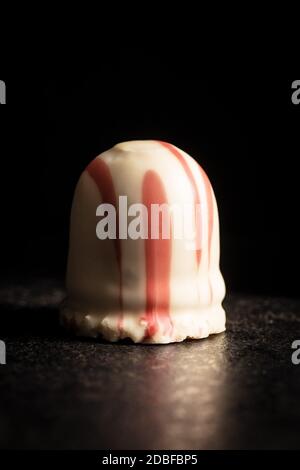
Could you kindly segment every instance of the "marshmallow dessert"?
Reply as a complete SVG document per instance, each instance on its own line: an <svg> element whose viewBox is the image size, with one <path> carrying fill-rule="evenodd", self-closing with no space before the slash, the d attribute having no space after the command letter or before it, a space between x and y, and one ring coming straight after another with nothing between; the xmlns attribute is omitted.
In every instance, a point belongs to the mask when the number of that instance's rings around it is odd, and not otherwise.
<svg viewBox="0 0 300 470"><path fill-rule="evenodd" d="M95 158L82 173L75 191L71 213L69 250L66 283L67 297L61 307L61 323L79 336L100 337L113 342L127 338L136 343L163 344L182 341L188 338L199 339L225 331L225 314L222 304L225 294L225 286L219 267L219 225L217 204L212 187L206 174L196 161L185 152L169 143L154 141L132 141L119 144Z"/></svg>

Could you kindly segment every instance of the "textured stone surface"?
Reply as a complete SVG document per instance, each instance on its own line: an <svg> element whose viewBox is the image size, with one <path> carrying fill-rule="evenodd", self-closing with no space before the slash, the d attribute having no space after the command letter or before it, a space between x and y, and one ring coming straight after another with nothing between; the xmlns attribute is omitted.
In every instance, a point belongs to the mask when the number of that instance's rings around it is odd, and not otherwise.
<svg viewBox="0 0 300 470"><path fill-rule="evenodd" d="M300 448L299 432L300 414L300 367L291 364L292 342L300 337L300 301L260 298L245 296L229 296L225 303L228 318L227 333L206 339L162 346L106 343L100 341L82 340L69 336L58 327L58 304L65 294L56 282L38 282L12 287L8 286L0 288L0 338L7 342L7 366L0 366L0 448L73 449L107 448L114 449L165 449L280 448Z"/></svg>

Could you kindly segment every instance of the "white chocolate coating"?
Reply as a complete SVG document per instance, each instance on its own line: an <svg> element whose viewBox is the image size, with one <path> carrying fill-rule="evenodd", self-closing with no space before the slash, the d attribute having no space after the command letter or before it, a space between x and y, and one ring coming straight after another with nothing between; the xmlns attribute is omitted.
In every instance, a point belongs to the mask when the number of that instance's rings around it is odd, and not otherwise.
<svg viewBox="0 0 300 470"><path fill-rule="evenodd" d="M78 335L95 337L100 336L110 341L129 338L138 343L143 342L159 344L182 341L187 338L202 338L225 331L225 313L221 305L225 295L225 286L219 267L219 226L217 205L212 188L204 172L189 155L173 146L155 141L135 141L119 144L97 157L81 175L75 191L71 215L70 242L67 273L67 288L68 296L61 309L62 323L75 331ZM168 204L191 205L199 199L201 206L201 215L199 229L201 233L201 251L187 250L186 240L174 238L172 229L170 241L163 241L161 245L142 239L100 240L96 235L96 226L99 219L96 215L96 208L103 202L111 202L112 190L116 198L127 195L129 205L142 202L145 198L155 196L155 191L147 181L157 184L157 194L163 194ZM197 231L193 216L190 224Z"/></svg>

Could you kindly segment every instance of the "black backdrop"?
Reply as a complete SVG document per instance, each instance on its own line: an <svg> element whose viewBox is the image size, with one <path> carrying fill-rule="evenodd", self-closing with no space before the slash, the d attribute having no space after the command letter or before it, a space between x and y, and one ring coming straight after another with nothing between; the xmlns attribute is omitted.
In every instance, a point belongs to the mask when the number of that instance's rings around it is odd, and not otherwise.
<svg viewBox="0 0 300 470"><path fill-rule="evenodd" d="M7 105L0 108L1 141L1 216L0 275L3 282L43 276L63 276L66 268L69 215L74 187L81 172L92 158L120 141L138 139L157 139L171 142L189 153L198 160L208 174L214 187L219 207L221 230L221 264L228 290L290 296L299 296L299 239L297 227L299 191L298 175L300 107L291 103L291 80L257 74L247 76L223 72L212 77L183 57L160 57L136 51L121 51L114 57L100 57L96 65L89 69L48 74L24 69L12 77L0 76L7 83Z"/></svg>

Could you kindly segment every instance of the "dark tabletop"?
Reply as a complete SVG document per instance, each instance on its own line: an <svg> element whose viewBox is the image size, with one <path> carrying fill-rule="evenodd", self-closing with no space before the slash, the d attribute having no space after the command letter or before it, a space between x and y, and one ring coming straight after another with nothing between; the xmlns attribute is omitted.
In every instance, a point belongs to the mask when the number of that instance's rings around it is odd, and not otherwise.
<svg viewBox="0 0 300 470"><path fill-rule="evenodd" d="M56 281L37 281L12 287L8 285L0 288L0 339L7 343L7 365L0 365L0 448L40 449L155 449L300 448L300 367L292 364L292 342L300 338L300 301L235 295L228 296L225 304L228 320L226 333L203 340L160 346L151 345L117 344L73 338L58 327L58 305L65 293Z"/></svg>

